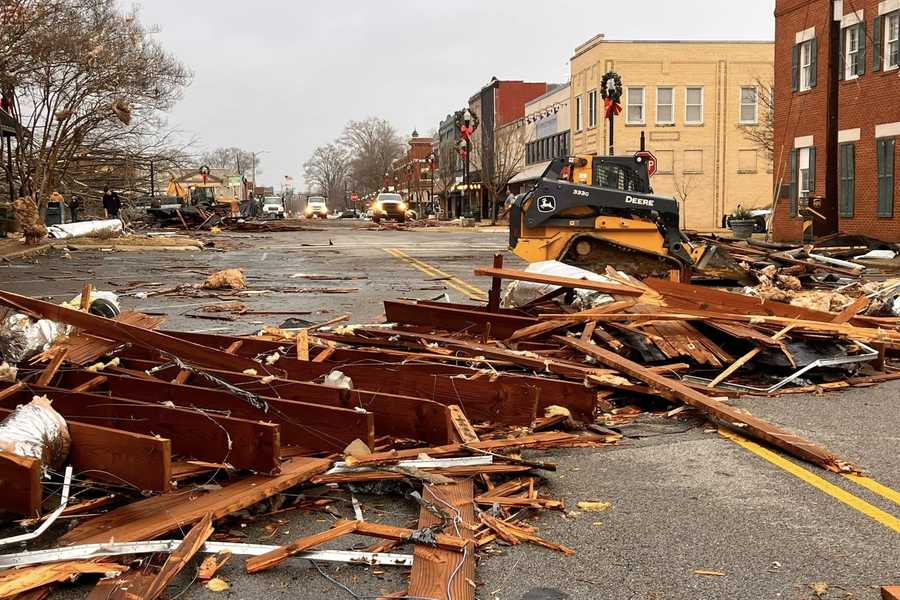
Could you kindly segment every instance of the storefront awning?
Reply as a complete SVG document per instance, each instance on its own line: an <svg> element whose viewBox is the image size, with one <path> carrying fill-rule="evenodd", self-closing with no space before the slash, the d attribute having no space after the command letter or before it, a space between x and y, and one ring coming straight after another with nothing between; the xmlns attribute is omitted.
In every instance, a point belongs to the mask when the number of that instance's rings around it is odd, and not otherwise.
<svg viewBox="0 0 900 600"><path fill-rule="evenodd" d="M542 175L551 161L546 161L544 162L534 164L528 167L523 171L512 178L509 182L510 184L519 183L536 180Z"/></svg>

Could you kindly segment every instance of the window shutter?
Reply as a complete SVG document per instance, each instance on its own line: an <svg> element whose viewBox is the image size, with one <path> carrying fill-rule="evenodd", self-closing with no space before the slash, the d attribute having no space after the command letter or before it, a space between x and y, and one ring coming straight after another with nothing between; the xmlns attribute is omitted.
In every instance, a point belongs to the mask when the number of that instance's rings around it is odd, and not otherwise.
<svg viewBox="0 0 900 600"><path fill-rule="evenodd" d="M792 48L792 91L796 93L799 89L799 65L800 45L794 45Z"/></svg>
<svg viewBox="0 0 900 600"><path fill-rule="evenodd" d="M815 147L809 147L809 196L811 197L815 195L816 185L816 151Z"/></svg>
<svg viewBox="0 0 900 600"><path fill-rule="evenodd" d="M873 57L872 61L873 72L881 71L882 67L882 16L875 16L873 24L873 31L872 40L873 51L872 53Z"/></svg>
<svg viewBox="0 0 900 600"><path fill-rule="evenodd" d="M894 169L895 147L895 138L885 140L885 174L884 181L885 193L886 215L893 216Z"/></svg>
<svg viewBox="0 0 900 600"><path fill-rule="evenodd" d="M855 145L850 143L840 145L841 150L840 153L841 160L840 167L840 216L848 218L853 217L855 206Z"/></svg>
<svg viewBox="0 0 900 600"><path fill-rule="evenodd" d="M809 80L810 88L816 87L817 75L817 38L813 37L810 41L810 76Z"/></svg>
<svg viewBox="0 0 900 600"><path fill-rule="evenodd" d="M789 182L789 190L790 194L789 201L789 217L797 217L798 189L798 158L796 149L791 149L789 157L789 169L790 175L788 180Z"/></svg>
<svg viewBox="0 0 900 600"><path fill-rule="evenodd" d="M867 35L865 22L864 21L858 24L859 32L858 36L859 42L858 51L856 57L856 72L860 75L865 74L866 68L866 47Z"/></svg>

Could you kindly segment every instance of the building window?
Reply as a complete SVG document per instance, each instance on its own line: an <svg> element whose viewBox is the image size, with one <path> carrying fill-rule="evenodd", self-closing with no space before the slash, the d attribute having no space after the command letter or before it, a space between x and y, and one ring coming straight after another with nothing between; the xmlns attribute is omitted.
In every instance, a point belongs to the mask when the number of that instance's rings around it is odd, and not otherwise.
<svg viewBox="0 0 900 600"><path fill-rule="evenodd" d="M627 103L626 122L629 124L644 124L645 120L644 113L644 87L627 87Z"/></svg>
<svg viewBox="0 0 900 600"><path fill-rule="evenodd" d="M856 79L859 75L859 29L856 25L844 29L844 79Z"/></svg>
<svg viewBox="0 0 900 600"><path fill-rule="evenodd" d="M855 189L855 146L851 143L845 143L840 145L839 158L839 176L840 180L839 199L839 204L840 216L847 218L853 217L854 213Z"/></svg>
<svg viewBox="0 0 900 600"><path fill-rule="evenodd" d="M583 99L581 95L580 95L575 98L575 128L577 132L581 132L583 128L582 119L582 105Z"/></svg>
<svg viewBox="0 0 900 600"><path fill-rule="evenodd" d="M814 80L813 71L813 40L809 40L800 44L800 78L799 91L805 91L811 89Z"/></svg>
<svg viewBox="0 0 900 600"><path fill-rule="evenodd" d="M699 174L703 172L703 151L698 149L696 150L684 150L683 174Z"/></svg>
<svg viewBox="0 0 900 600"><path fill-rule="evenodd" d="M670 87L658 87L656 91L657 92L656 101L656 124L674 124L674 88Z"/></svg>
<svg viewBox="0 0 900 600"><path fill-rule="evenodd" d="M877 216L884 217L893 217L894 173L895 138L884 138L876 140L877 176Z"/></svg>
<svg viewBox="0 0 900 600"><path fill-rule="evenodd" d="M885 40L884 50L885 64L884 68L887 70L900 66L900 11L894 11L894 12L884 16Z"/></svg>
<svg viewBox="0 0 900 600"><path fill-rule="evenodd" d="M690 124L703 124L704 102L704 87L689 87L686 89L685 104L685 123Z"/></svg>
<svg viewBox="0 0 900 600"><path fill-rule="evenodd" d="M756 86L746 86L741 88L740 105L740 122L743 124L758 124L758 90Z"/></svg>
<svg viewBox="0 0 900 600"><path fill-rule="evenodd" d="M810 148L803 148L799 150L798 173L798 198L808 198L814 189L811 177L812 174L810 156L811 155Z"/></svg>
<svg viewBox="0 0 900 600"><path fill-rule="evenodd" d="M592 128L596 127L597 123L597 94L596 90L591 90L588 94L588 127Z"/></svg>

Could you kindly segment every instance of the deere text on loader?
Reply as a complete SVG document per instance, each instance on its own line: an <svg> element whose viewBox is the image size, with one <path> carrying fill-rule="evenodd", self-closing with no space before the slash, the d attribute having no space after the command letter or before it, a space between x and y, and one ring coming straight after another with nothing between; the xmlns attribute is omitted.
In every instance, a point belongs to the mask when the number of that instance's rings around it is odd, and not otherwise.
<svg viewBox="0 0 900 600"><path fill-rule="evenodd" d="M553 160L531 189L517 197L510 211L510 250L529 263L547 260L555 260L602 273L608 265L637 277L654 276L667 278L674 270L682 281L689 281L693 273L746 282L749 276L726 252L713 246L692 243L679 227L679 207L674 199L653 194L643 155L629 156L580 156Z"/></svg>

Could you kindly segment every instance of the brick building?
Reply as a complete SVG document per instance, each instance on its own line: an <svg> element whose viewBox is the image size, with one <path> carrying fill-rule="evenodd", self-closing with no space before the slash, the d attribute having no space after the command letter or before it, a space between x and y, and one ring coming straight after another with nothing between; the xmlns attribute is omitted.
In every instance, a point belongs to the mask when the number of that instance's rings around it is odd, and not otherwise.
<svg viewBox="0 0 900 600"><path fill-rule="evenodd" d="M433 188L431 179L432 173L431 161L433 141L431 137L418 136L418 131L414 131L408 141L408 148L404 156L394 161L392 168L395 189L404 196L406 201L420 216L425 214L424 210L430 202Z"/></svg>
<svg viewBox="0 0 900 600"><path fill-rule="evenodd" d="M812 218L814 235L833 233L864 234L892 241L900 241L900 227L894 206L900 187L895 176L897 138L900 134L900 0L776 0L774 158L774 184L780 191L773 221L775 240L796 241L804 237L802 208L809 198L825 198L817 208L826 219Z"/></svg>

